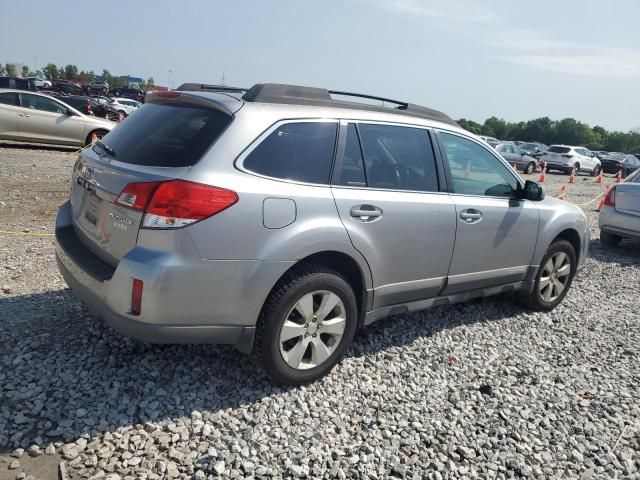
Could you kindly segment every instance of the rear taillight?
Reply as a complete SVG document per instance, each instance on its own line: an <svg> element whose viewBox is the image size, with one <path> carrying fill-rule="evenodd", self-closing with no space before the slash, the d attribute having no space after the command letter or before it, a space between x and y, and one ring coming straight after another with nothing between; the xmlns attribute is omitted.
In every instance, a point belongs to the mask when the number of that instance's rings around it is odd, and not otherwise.
<svg viewBox="0 0 640 480"><path fill-rule="evenodd" d="M569 154L563 154L562 157L565 158L572 158L573 155Z"/></svg>
<svg viewBox="0 0 640 480"><path fill-rule="evenodd" d="M604 200L604 205L612 207L615 207L615 188L611 188L607 193Z"/></svg>
<svg viewBox="0 0 640 480"><path fill-rule="evenodd" d="M160 182L145 182L141 183L134 183L128 184L118 196L115 201L115 204L136 210L143 211L147 205L151 197L158 186Z"/></svg>
<svg viewBox="0 0 640 480"><path fill-rule="evenodd" d="M238 196L234 191L212 186L181 180L173 180L165 182L149 182L128 184L116 199L115 204L144 212L142 227L151 228L179 228L212 216L230 207L238 201Z"/></svg>

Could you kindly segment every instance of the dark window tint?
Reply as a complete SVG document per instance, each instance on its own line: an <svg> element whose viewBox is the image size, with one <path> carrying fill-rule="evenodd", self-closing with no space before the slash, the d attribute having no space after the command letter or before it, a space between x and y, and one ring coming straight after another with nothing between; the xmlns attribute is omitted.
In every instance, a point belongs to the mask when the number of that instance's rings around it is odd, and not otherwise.
<svg viewBox="0 0 640 480"><path fill-rule="evenodd" d="M427 191L438 191L437 174L433 152L428 132L423 129L396 126L367 124L358 124L365 164L368 187L404 190Z"/></svg>
<svg viewBox="0 0 640 480"><path fill-rule="evenodd" d="M570 150L570 148L566 147L552 146L546 151L554 153L563 153L561 154L568 153Z"/></svg>
<svg viewBox="0 0 640 480"><path fill-rule="evenodd" d="M15 93L6 92L4 93L0 93L0 104L4 104L13 106L17 106L18 104L18 95Z"/></svg>
<svg viewBox="0 0 640 480"><path fill-rule="evenodd" d="M190 166L196 163L229 123L232 119L227 115L217 110L183 105L148 104L126 119L126 128L114 128L102 141L115 152L115 158L120 161L132 164L149 166L172 167Z"/></svg>
<svg viewBox="0 0 640 480"><path fill-rule="evenodd" d="M334 178L334 182L338 185L366 187L366 180L363 159L359 140L356 128L354 124L349 124L347 128L347 134L345 142L345 148L339 168Z"/></svg>
<svg viewBox="0 0 640 480"><path fill-rule="evenodd" d="M245 168L256 173L272 177L309 183L328 184L334 152L337 127L335 122L304 122L302 123L292 123L281 125L256 147L245 159L243 163Z"/></svg>
<svg viewBox="0 0 640 480"><path fill-rule="evenodd" d="M503 196L508 197L512 196L518 185L516 180L507 167L485 148L470 140L459 136L441 132L440 137L444 153L452 174L455 193L470 195Z"/></svg>
<svg viewBox="0 0 640 480"><path fill-rule="evenodd" d="M61 97L61 101L73 107L83 113L88 113L87 104L87 100L83 98L79 98Z"/></svg>

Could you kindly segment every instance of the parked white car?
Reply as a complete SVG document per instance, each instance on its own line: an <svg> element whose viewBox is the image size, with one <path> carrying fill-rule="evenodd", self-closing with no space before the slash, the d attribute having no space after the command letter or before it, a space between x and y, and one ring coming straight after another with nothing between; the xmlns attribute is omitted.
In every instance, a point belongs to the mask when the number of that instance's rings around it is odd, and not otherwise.
<svg viewBox="0 0 640 480"><path fill-rule="evenodd" d="M32 80L35 86L39 88L48 88L52 86L52 83L48 80L36 77L28 77L27 80Z"/></svg>
<svg viewBox="0 0 640 480"><path fill-rule="evenodd" d="M107 104L111 109L118 113L122 113L123 116L127 116L134 112L144 104L127 98L114 98Z"/></svg>
<svg viewBox="0 0 640 480"><path fill-rule="evenodd" d="M563 145L551 145L540 159L541 163L546 162L548 171L553 170L558 170L569 174L575 166L576 173L588 173L593 176L599 175L601 168L601 163L594 153L584 147Z"/></svg>
<svg viewBox="0 0 640 480"><path fill-rule="evenodd" d="M499 144L501 143L499 140L493 137L485 136L479 136L480 139L494 148Z"/></svg>

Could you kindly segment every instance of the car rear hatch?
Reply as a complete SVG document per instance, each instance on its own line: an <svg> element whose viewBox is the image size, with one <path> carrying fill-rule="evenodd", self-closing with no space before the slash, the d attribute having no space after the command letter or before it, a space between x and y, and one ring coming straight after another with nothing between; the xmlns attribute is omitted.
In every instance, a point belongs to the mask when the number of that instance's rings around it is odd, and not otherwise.
<svg viewBox="0 0 640 480"><path fill-rule="evenodd" d="M615 188L615 209L619 212L632 215L640 216L640 183L625 182L617 185Z"/></svg>
<svg viewBox="0 0 640 480"><path fill-rule="evenodd" d="M113 130L100 141L82 151L74 167L72 177L71 200L74 230L82 242L94 253L110 265L116 266L122 256L135 246L143 217L143 211L115 203L127 185L144 182L164 182L181 177L201 158L232 120L233 114L244 104L237 99L214 94L197 94L173 92L162 92L151 96L143 108ZM133 199L129 196L124 203Z"/></svg>

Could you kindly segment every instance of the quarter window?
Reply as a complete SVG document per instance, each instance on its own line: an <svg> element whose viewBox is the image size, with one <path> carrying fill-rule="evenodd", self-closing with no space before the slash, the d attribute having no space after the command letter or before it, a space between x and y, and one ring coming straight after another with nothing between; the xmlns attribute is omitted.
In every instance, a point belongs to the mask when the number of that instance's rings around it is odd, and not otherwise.
<svg viewBox="0 0 640 480"><path fill-rule="evenodd" d="M360 137L368 187L399 190L422 191L438 191L438 184L435 160L428 132L424 129L408 127L377 124L358 124L358 130Z"/></svg>
<svg viewBox="0 0 640 480"><path fill-rule="evenodd" d="M443 153L449 165L453 181L454 193L469 195L477 195L511 197L518 186L517 180L509 171L506 166L487 150L478 144L461 136L440 132Z"/></svg>
<svg viewBox="0 0 640 480"><path fill-rule="evenodd" d="M245 158L243 164L244 168L256 173L271 177L308 183L328 184L332 165L337 131L337 122L299 122L280 125Z"/></svg>
<svg viewBox="0 0 640 480"><path fill-rule="evenodd" d="M17 106L18 104L18 95L15 93L5 92L7 93L0 93L0 104L10 105L13 106Z"/></svg>

